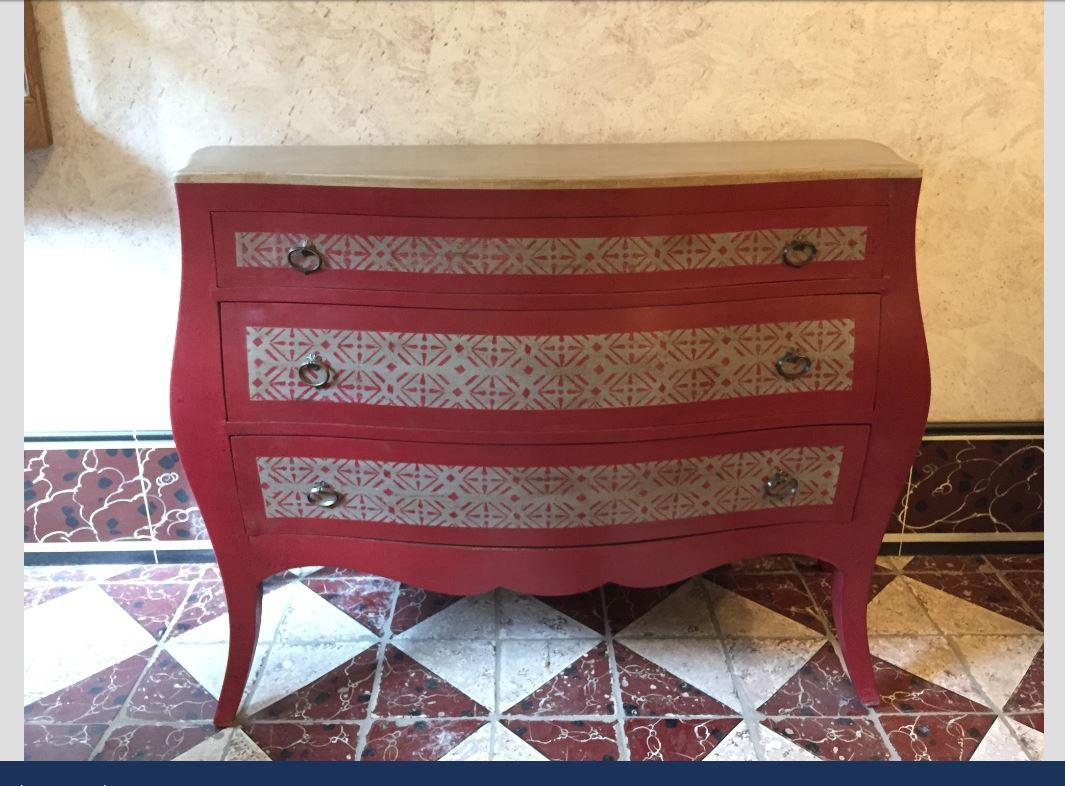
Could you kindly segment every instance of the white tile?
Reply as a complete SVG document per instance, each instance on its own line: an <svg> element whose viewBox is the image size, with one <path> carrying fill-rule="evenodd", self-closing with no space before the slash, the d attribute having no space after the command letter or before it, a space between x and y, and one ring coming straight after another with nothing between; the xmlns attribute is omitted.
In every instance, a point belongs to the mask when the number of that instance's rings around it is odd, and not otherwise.
<svg viewBox="0 0 1065 786"><path fill-rule="evenodd" d="M232 729L233 733L225 754L225 761L270 761L269 757L241 728Z"/></svg>
<svg viewBox="0 0 1065 786"><path fill-rule="evenodd" d="M731 761L739 761L750 762L758 760L749 729L746 722L741 722L702 760L708 762Z"/></svg>
<svg viewBox="0 0 1065 786"><path fill-rule="evenodd" d="M971 634L978 633L1012 635L1037 635L1039 631L1029 626L923 583L909 578L904 579L926 608L930 617L947 633Z"/></svg>
<svg viewBox="0 0 1065 786"><path fill-rule="evenodd" d="M1010 727L1019 738L1026 751L1032 760L1041 761L1044 757L1044 734L1021 723L1012 719L1007 719L1007 722Z"/></svg>
<svg viewBox="0 0 1065 786"><path fill-rule="evenodd" d="M870 650L873 655L925 680L953 691L983 705L986 699L966 673L965 665L951 647L947 639L941 636L891 636L891 637L870 637Z"/></svg>
<svg viewBox="0 0 1065 786"><path fill-rule="evenodd" d="M393 639L394 645L423 666L433 672L489 710L495 706L495 644L492 640L478 639L455 640L451 639L409 638L402 636Z"/></svg>
<svg viewBox="0 0 1065 786"><path fill-rule="evenodd" d="M892 635L897 634L935 634L939 631L907 586L908 579L904 577L897 577L888 584L873 598L868 607L867 625L870 634Z"/></svg>
<svg viewBox="0 0 1065 786"><path fill-rule="evenodd" d="M376 639L376 634L323 598L304 584L296 582L288 585L271 594L283 595L289 606L288 612L278 627L275 636L278 641L293 643L298 642L312 643L321 642L369 642Z"/></svg>
<svg viewBox="0 0 1065 786"><path fill-rule="evenodd" d="M508 729L497 722L492 722L484 725L439 760L442 761L548 761L546 757L523 741Z"/></svg>
<svg viewBox="0 0 1065 786"><path fill-rule="evenodd" d="M537 689L591 649L595 643L585 639L547 639L543 640L500 641L499 686L499 711L505 711Z"/></svg>
<svg viewBox="0 0 1065 786"><path fill-rule="evenodd" d="M1042 636L957 635L952 638L969 667L970 672L992 701L1000 708L1007 702L1026 673L1043 642Z"/></svg>
<svg viewBox="0 0 1065 786"><path fill-rule="evenodd" d="M825 638L785 638L744 638L727 640L725 644L732 661L733 670L751 704L757 708L770 698L802 668L825 643Z"/></svg>
<svg viewBox="0 0 1065 786"><path fill-rule="evenodd" d="M224 676L228 654L228 645L224 642L194 642L174 640L164 645L166 650L210 693L217 698L220 694ZM245 690L242 706L246 704L249 691L261 669L269 647L264 644L256 648L252 666Z"/></svg>
<svg viewBox="0 0 1065 786"><path fill-rule="evenodd" d="M805 637L824 638L814 630L756 602L711 582L706 582L714 613L723 636L779 637L800 638Z"/></svg>
<svg viewBox="0 0 1065 786"><path fill-rule="evenodd" d="M715 639L686 639L639 638L624 641L625 645L643 657L660 666L715 699L736 711L740 711L740 701L736 694L721 642Z"/></svg>
<svg viewBox="0 0 1065 786"><path fill-rule="evenodd" d="M914 558L911 556L883 556L876 559L876 564L881 567L890 570L901 571Z"/></svg>
<svg viewBox="0 0 1065 786"><path fill-rule="evenodd" d="M464 639L494 639L496 634L496 605L494 593L486 593L481 595L465 597L402 633L398 638L408 640L420 638L429 639L441 638Z"/></svg>
<svg viewBox="0 0 1065 786"><path fill-rule="evenodd" d="M1004 719L998 718L981 741L969 761L1028 761L1029 757L1020 743L1011 732L1008 724Z"/></svg>
<svg viewBox="0 0 1065 786"><path fill-rule="evenodd" d="M786 737L763 725L759 725L758 729L759 737L765 761L821 761L821 759L809 751L790 740Z"/></svg>
<svg viewBox="0 0 1065 786"><path fill-rule="evenodd" d="M493 761L548 761L550 760L507 728L497 723L492 757Z"/></svg>
<svg viewBox="0 0 1065 786"><path fill-rule="evenodd" d="M223 760L231 761L235 760L246 761L270 761L269 757L239 728L228 728L220 731L197 745L174 758L173 761L218 761Z"/></svg>
<svg viewBox="0 0 1065 786"><path fill-rule="evenodd" d="M25 611L23 622L24 650L24 701L28 704L88 677L114 664L155 645L155 639L119 606L115 601L96 585L87 585Z"/></svg>
<svg viewBox="0 0 1065 786"><path fill-rule="evenodd" d="M631 624L624 628L618 638L627 644L641 637L659 637L714 636L716 632L709 608L709 598L706 587L707 583L699 577L685 583L655 607Z"/></svg>
<svg viewBox="0 0 1065 786"><path fill-rule="evenodd" d="M253 714L311 683L353 658L367 648L365 642L325 642L314 644L291 643L279 639L270 649L246 706L246 713Z"/></svg>
<svg viewBox="0 0 1065 786"><path fill-rule="evenodd" d="M551 607L534 597L501 590L498 595L500 618L500 637L504 639L511 638L534 638L545 637L556 638L575 637L600 638L598 633L561 612Z"/></svg>

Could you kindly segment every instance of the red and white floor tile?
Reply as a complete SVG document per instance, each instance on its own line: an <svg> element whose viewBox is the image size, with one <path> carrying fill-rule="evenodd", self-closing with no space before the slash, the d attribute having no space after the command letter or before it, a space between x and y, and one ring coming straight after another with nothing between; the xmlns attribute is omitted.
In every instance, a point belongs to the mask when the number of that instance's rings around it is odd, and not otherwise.
<svg viewBox="0 0 1065 786"><path fill-rule="evenodd" d="M334 760L1020 760L1041 758L1043 732L1042 561L1039 557L882 558L870 607L870 633L883 704L871 711L855 700L826 611L828 576L806 562L778 557L717 570L672 587L633 590L614 586L564 598L535 598L502 590L468 599L436 595L384 579L329 569L306 569L271 579L265 595L260 643L237 729L215 730L210 722L224 671L228 630L224 597L214 565L27 568L25 574L25 754L27 759Z"/></svg>

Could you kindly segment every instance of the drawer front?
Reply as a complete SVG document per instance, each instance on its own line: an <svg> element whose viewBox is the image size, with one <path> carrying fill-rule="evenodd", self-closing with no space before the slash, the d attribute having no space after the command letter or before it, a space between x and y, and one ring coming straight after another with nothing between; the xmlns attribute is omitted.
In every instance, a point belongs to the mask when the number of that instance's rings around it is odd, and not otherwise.
<svg viewBox="0 0 1065 786"><path fill-rule="evenodd" d="M879 276L885 241L886 207L867 206L780 210L763 212L550 219L456 219L257 212L214 212L212 220L220 286L290 286L475 293L508 292L538 293L635 291L729 284ZM785 263L783 249L791 241L810 242L811 248L791 251ZM294 250L307 240L313 249ZM812 249L813 260L800 266Z"/></svg>
<svg viewBox="0 0 1065 786"><path fill-rule="evenodd" d="M874 295L843 295L680 306L592 311L463 311L285 304L222 304L227 403L231 419L360 424L418 428L578 428L692 422L709 417L755 417L799 412L871 408L875 375L879 298Z"/></svg>
<svg viewBox="0 0 1065 786"><path fill-rule="evenodd" d="M299 532L403 540L494 545L538 545L596 543L689 534L732 528L806 521L847 522L853 508L868 432L865 426L829 426L750 432L709 437L589 446L474 446L320 438L244 436L232 438L242 503L250 533Z"/></svg>

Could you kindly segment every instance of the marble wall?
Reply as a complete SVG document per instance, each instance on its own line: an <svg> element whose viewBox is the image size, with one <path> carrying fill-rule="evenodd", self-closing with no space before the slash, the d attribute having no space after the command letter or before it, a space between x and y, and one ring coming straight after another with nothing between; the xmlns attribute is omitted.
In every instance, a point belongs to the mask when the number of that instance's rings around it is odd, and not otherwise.
<svg viewBox="0 0 1065 786"><path fill-rule="evenodd" d="M216 144L619 142L864 136L884 143L925 167L918 233L920 279L932 361L934 421L1036 420L1042 418L1042 4L1036 3L571 3L551 2L411 3L170 3L50 2L35 4L55 145L26 156L26 427L28 431L166 429L169 362L178 291L179 253L171 175L197 147Z"/></svg>

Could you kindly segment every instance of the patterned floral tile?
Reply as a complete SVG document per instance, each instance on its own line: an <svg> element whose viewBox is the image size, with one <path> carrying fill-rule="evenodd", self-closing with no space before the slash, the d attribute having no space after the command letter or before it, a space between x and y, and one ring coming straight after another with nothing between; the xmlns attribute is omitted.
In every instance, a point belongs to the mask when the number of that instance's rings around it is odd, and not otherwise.
<svg viewBox="0 0 1065 786"><path fill-rule="evenodd" d="M169 637L178 636L222 616L227 613L227 608L223 585L219 579L204 579L194 584L186 599L184 607L174 623Z"/></svg>
<svg viewBox="0 0 1065 786"><path fill-rule="evenodd" d="M903 569L904 574L954 572L977 573L987 573L992 569L983 556L975 555L915 555L908 561Z"/></svg>
<svg viewBox="0 0 1065 786"><path fill-rule="evenodd" d="M130 698L126 713L129 717L142 720L170 722L201 721L210 720L213 716L217 703L214 697L166 651L160 651L156 659L149 667Z"/></svg>
<svg viewBox="0 0 1065 786"><path fill-rule="evenodd" d="M818 632L824 632L824 627L816 612L816 604L807 591L801 579L796 575L783 574L777 575L735 573L714 575L713 579L714 583L748 599L767 607Z"/></svg>
<svg viewBox="0 0 1065 786"><path fill-rule="evenodd" d="M488 715L488 710L442 678L429 670L405 653L395 647L389 646L386 650L375 714L382 717L423 717L427 718L448 717L456 718Z"/></svg>
<svg viewBox="0 0 1065 786"><path fill-rule="evenodd" d="M822 759L830 761L882 761L890 759L890 755L872 721L867 718L844 717L838 718L810 718L791 717L780 719L763 721L764 725L798 746Z"/></svg>
<svg viewBox="0 0 1065 786"><path fill-rule="evenodd" d="M656 719L626 720L625 731L631 761L701 761L741 722L739 718L693 719L660 718Z"/></svg>
<svg viewBox="0 0 1065 786"><path fill-rule="evenodd" d="M161 725L148 725L126 726L111 730L101 750L94 758L101 760L116 761L165 761L170 760L203 741L214 733L213 727L206 725L189 726Z"/></svg>
<svg viewBox="0 0 1065 786"><path fill-rule="evenodd" d="M99 586L156 639L161 639L190 589L188 584L170 584L152 583L132 584L107 582Z"/></svg>
<svg viewBox="0 0 1065 786"><path fill-rule="evenodd" d="M338 723L252 723L245 726L243 730L272 761L354 761L356 756L359 728L358 724Z"/></svg>
<svg viewBox="0 0 1065 786"><path fill-rule="evenodd" d="M349 578L320 578L313 576L302 580L312 590L378 635L383 635L391 609L395 583L387 579L373 577Z"/></svg>
<svg viewBox="0 0 1065 786"><path fill-rule="evenodd" d="M56 724L89 724L108 723L116 717L148 662L150 652L144 652L125 659L83 680L28 705L23 709L26 722Z"/></svg>
<svg viewBox="0 0 1065 786"><path fill-rule="evenodd" d="M1018 597L993 574L969 571L965 573L929 573L915 574L911 579L935 588L1026 625L1039 628L1041 623Z"/></svg>
<svg viewBox="0 0 1065 786"><path fill-rule="evenodd" d="M70 449L66 450L29 450L24 452L24 540L28 543L86 542L149 539L151 535L144 500L144 485L135 449Z"/></svg>
<svg viewBox="0 0 1065 786"><path fill-rule="evenodd" d="M568 666L529 695L510 708L507 713L513 715L611 715L614 711L609 663L605 642L600 644Z"/></svg>
<svg viewBox="0 0 1065 786"><path fill-rule="evenodd" d="M87 761L107 729L107 724L79 724L49 725L28 724L24 725L24 760L29 761Z"/></svg>
<svg viewBox="0 0 1065 786"><path fill-rule="evenodd" d="M1043 442L1034 440L969 441L963 440L931 441L923 443L913 470L911 490L906 519L906 532L1041 532L1043 528Z"/></svg>
<svg viewBox="0 0 1065 786"><path fill-rule="evenodd" d="M162 541L189 540L207 540L208 536L204 521L186 480L177 451L172 446L145 450L142 457L149 516L155 538Z"/></svg>
<svg viewBox="0 0 1065 786"><path fill-rule="evenodd" d="M457 602L460 598L456 596L445 595L431 592L407 585L402 585L399 591L393 616L391 629L393 634L399 634L406 631Z"/></svg>
<svg viewBox="0 0 1065 786"><path fill-rule="evenodd" d="M375 721L369 730L361 761L436 761L456 747L485 723L481 720L421 720L407 722Z"/></svg>
<svg viewBox="0 0 1065 786"><path fill-rule="evenodd" d="M759 708L759 712L767 716L863 716L868 713L855 694L843 667L831 645L826 643L768 701Z"/></svg>
<svg viewBox="0 0 1065 786"><path fill-rule="evenodd" d="M626 716L644 716L695 715L714 716L735 714L734 710L662 667L635 652L619 642L615 642L614 647L624 712Z"/></svg>
<svg viewBox="0 0 1065 786"><path fill-rule="evenodd" d="M101 578L109 583L163 583L168 584L196 582L211 572L215 574L211 578L217 578L217 566L212 563L183 563L177 564L136 565L127 569L119 568L114 575Z"/></svg>
<svg viewBox="0 0 1065 786"><path fill-rule="evenodd" d="M1001 571L1036 571L1040 573L1044 572L1044 554L1033 554L987 555L984 559L994 568Z"/></svg>
<svg viewBox="0 0 1065 786"><path fill-rule="evenodd" d="M996 719L996 715L958 714L941 714L897 715L881 714L879 718L891 744L903 761L969 761Z"/></svg>
<svg viewBox="0 0 1065 786"><path fill-rule="evenodd" d="M882 713L907 713L944 712L958 714L991 712L987 707L949 688L922 678L880 658L874 658L874 675L883 701L876 709Z"/></svg>
<svg viewBox="0 0 1065 786"><path fill-rule="evenodd" d="M555 761L617 761L619 756L615 724L611 722L589 721L509 720L502 723L514 734L548 758Z"/></svg>

